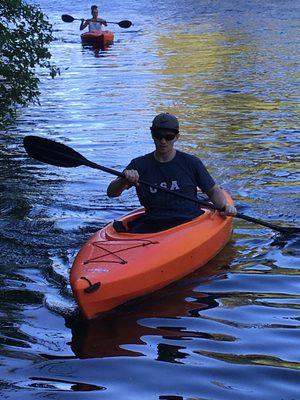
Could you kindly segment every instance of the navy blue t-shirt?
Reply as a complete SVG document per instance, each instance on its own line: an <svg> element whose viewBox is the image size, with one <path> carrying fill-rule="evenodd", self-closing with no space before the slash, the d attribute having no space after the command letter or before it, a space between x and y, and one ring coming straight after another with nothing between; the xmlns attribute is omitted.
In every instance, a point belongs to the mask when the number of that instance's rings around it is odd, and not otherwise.
<svg viewBox="0 0 300 400"><path fill-rule="evenodd" d="M192 197L197 198L197 187L206 192L210 190L215 184L213 179L199 158L194 156L177 150L174 158L168 162L160 162L155 159L154 152L145 155L134 159L130 162L126 169L133 169L138 171L140 179ZM162 219L167 219L175 217L190 219L194 218L201 214L199 205L188 200L183 199L141 184L136 188L138 197L141 205L145 207L146 214L151 220Z"/></svg>

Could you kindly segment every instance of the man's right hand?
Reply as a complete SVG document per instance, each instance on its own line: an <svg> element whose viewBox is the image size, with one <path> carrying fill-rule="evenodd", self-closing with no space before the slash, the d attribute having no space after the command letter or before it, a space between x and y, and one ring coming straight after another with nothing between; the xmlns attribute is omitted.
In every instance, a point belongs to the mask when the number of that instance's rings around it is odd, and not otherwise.
<svg viewBox="0 0 300 400"><path fill-rule="evenodd" d="M124 174L126 178L127 181L132 185L138 186L139 185L138 181L139 179L139 175L137 170L124 170Z"/></svg>

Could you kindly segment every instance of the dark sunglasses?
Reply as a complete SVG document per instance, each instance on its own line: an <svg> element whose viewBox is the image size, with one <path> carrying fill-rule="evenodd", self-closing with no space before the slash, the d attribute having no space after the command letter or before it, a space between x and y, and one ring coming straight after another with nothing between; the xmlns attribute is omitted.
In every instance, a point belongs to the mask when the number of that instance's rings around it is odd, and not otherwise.
<svg viewBox="0 0 300 400"><path fill-rule="evenodd" d="M172 134L162 134L158 132L152 132L153 139L154 138L158 140L166 139L164 140L169 141L170 141L174 140L177 135L176 133Z"/></svg>

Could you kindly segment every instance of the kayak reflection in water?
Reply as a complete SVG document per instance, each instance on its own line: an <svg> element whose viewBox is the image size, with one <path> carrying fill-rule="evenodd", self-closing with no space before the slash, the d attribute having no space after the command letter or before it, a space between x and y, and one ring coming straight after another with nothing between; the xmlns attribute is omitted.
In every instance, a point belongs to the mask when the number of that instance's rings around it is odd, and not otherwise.
<svg viewBox="0 0 300 400"><path fill-rule="evenodd" d="M108 197L119 197L123 191L135 186L140 203L145 209L145 214L137 220L133 221L129 231L133 233L152 233L167 229L194 219L203 213L198 204L190 201L138 183L139 179L150 182L173 191L178 192L196 199L198 188L207 195L212 203L217 207L225 210L221 213L224 217L236 215L236 208L228 204L223 190L215 182L199 158L195 156L176 150L174 146L179 137L179 121L174 115L167 113L161 113L154 118L150 129L155 146L155 151L131 160L124 172L126 179L118 177L109 184L107 191Z"/></svg>
<svg viewBox="0 0 300 400"><path fill-rule="evenodd" d="M101 31L102 29L102 25L107 26L107 24L106 20L99 18L98 17L98 8L96 5L92 5L91 8L91 12L92 18L90 19L82 19L81 21L80 30L82 30L86 28L88 25L89 29L89 32L94 32Z"/></svg>

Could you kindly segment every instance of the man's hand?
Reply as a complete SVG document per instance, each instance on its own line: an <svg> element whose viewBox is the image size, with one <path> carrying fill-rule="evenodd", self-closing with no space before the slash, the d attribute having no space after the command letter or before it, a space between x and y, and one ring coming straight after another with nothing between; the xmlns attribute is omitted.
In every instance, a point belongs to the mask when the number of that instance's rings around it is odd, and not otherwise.
<svg viewBox="0 0 300 400"><path fill-rule="evenodd" d="M124 170L124 174L126 178L129 183L129 184L137 186L139 185L138 181L139 179L139 175L137 170Z"/></svg>
<svg viewBox="0 0 300 400"><path fill-rule="evenodd" d="M227 203L223 208L221 212L220 211L220 215L225 216L223 217L230 216L235 216L237 212L236 208Z"/></svg>

